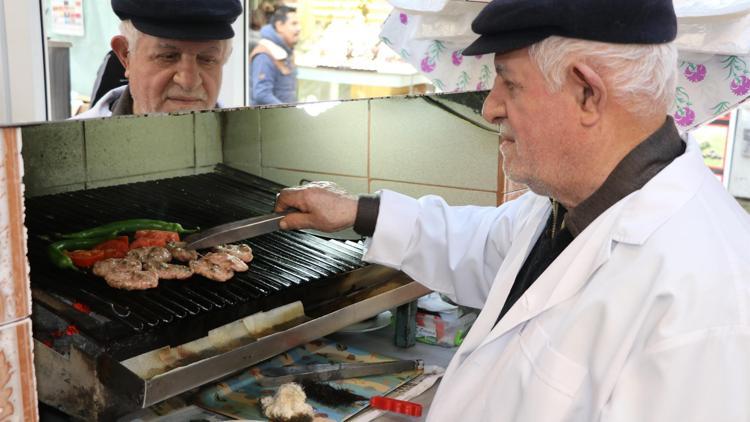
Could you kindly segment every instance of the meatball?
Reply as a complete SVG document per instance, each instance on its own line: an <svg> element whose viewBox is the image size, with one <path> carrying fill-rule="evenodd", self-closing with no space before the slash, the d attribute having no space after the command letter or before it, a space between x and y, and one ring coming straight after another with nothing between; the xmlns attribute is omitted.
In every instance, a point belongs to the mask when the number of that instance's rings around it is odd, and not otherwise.
<svg viewBox="0 0 750 422"><path fill-rule="evenodd" d="M136 270L134 271L117 271L108 273L104 278L109 286L120 289L129 290L143 290L157 287L159 278L157 272L152 270L148 271Z"/></svg>
<svg viewBox="0 0 750 422"><path fill-rule="evenodd" d="M171 264L164 262L148 261L143 264L144 270L151 270L155 271L160 279L177 279L182 280L191 277L194 273L192 269L185 265Z"/></svg>
<svg viewBox="0 0 750 422"><path fill-rule="evenodd" d="M227 253L236 257L248 264L253 258L252 250L249 245L243 244L229 244L227 245L222 245L214 247L213 250L220 253Z"/></svg>
<svg viewBox="0 0 750 422"><path fill-rule="evenodd" d="M203 259L199 259L197 260L193 260L189 262L190 267L194 272L214 281L224 282L230 279L234 276L234 272L230 268L226 268Z"/></svg>
<svg viewBox="0 0 750 422"><path fill-rule="evenodd" d="M111 258L96 262L93 267L93 273L98 276L103 277L112 272L124 272L141 270L142 263L139 260L126 258L122 259L118 258Z"/></svg>
<svg viewBox="0 0 750 422"><path fill-rule="evenodd" d="M242 272L247 271L249 268L245 262L233 255L225 252L211 252L206 254L202 259L211 263L233 271Z"/></svg>
<svg viewBox="0 0 750 422"><path fill-rule="evenodd" d="M167 248L170 252L173 258L178 261L184 262L188 262L192 260L198 259L198 254L195 250L185 249L186 242L171 242L167 244Z"/></svg>

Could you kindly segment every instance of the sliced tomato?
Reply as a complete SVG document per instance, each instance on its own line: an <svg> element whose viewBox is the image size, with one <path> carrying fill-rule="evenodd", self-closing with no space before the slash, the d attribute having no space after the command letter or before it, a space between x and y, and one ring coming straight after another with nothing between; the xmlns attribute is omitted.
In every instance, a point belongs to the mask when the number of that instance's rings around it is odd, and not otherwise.
<svg viewBox="0 0 750 422"><path fill-rule="evenodd" d="M73 250L66 253L77 267L88 268L94 265L98 261L104 259L104 250Z"/></svg>
<svg viewBox="0 0 750 422"><path fill-rule="evenodd" d="M130 249L133 249L147 247L165 247L168 240L164 239L150 238L143 237L136 239L130 243Z"/></svg>
<svg viewBox="0 0 750 422"><path fill-rule="evenodd" d="M93 249L98 250L104 251L104 258L122 258L126 256L129 249L129 240L127 236L120 236L116 238L106 241L95 246Z"/></svg>
<svg viewBox="0 0 750 422"><path fill-rule="evenodd" d="M179 233L171 231L153 230L139 230L135 232L135 239L147 238L154 239L164 239L165 243L172 242L180 242Z"/></svg>
<svg viewBox="0 0 750 422"><path fill-rule="evenodd" d="M117 249L98 249L103 251L104 253L104 259L113 258L122 258L126 257L127 253L127 251L122 252L124 251Z"/></svg>

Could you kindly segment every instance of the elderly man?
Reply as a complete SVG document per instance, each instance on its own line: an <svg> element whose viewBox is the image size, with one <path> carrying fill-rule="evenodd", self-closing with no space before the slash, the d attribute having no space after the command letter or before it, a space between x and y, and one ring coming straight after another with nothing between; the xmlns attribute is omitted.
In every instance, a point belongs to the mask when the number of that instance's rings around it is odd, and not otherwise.
<svg viewBox="0 0 750 422"><path fill-rule="evenodd" d="M397 268L460 303L483 310L451 362L432 403L428 421L748 421L750 415L750 219L704 165L697 142L681 140L669 112L676 81L676 20L671 0L493 0L478 16L471 27L481 36L463 52L469 55L493 53L498 76L484 104L483 118L500 126L504 172L513 180L527 184L532 191L497 208L451 207L435 196L414 199L389 191L357 198L319 184L284 190L277 199L277 211L292 207L302 210L282 219L282 227L336 230L351 225L370 238L364 260Z"/></svg>
<svg viewBox="0 0 750 422"><path fill-rule="evenodd" d="M262 27L260 31L262 38L258 44L250 53L251 67L251 105L268 105L290 103L297 102L297 71L293 58L293 50L299 38L300 30L300 24L295 9L287 6L279 6L271 17L268 24Z"/></svg>
<svg viewBox="0 0 750 422"><path fill-rule="evenodd" d="M111 38L111 48L124 67L129 84L112 90L106 94L89 110L75 118L205 109L215 108L222 80L222 69L231 52L231 39L234 35L231 25L242 11L240 0L112 0L112 9L122 21L120 25L121 34Z"/></svg>

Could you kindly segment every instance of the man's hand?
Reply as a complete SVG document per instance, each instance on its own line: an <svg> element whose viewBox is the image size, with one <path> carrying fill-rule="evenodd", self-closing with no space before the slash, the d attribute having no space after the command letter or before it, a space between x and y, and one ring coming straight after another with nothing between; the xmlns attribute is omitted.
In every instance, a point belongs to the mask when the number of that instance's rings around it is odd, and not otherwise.
<svg viewBox="0 0 750 422"><path fill-rule="evenodd" d="M312 182L298 187L288 188L281 191L276 200L275 211L280 212L292 207L300 211L289 214L280 221L279 225L283 230L310 228L327 232L337 231L353 226L357 212L357 198L349 194L332 182Z"/></svg>

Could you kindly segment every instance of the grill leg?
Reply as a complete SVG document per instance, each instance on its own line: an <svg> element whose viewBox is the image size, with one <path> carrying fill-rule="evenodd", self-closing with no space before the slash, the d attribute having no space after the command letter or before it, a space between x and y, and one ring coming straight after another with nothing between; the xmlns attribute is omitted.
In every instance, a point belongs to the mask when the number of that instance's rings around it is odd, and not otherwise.
<svg viewBox="0 0 750 422"><path fill-rule="evenodd" d="M413 301L407 304L399 306L396 310L395 327L394 343L397 347L406 348L414 346L416 342L416 323L417 301Z"/></svg>

